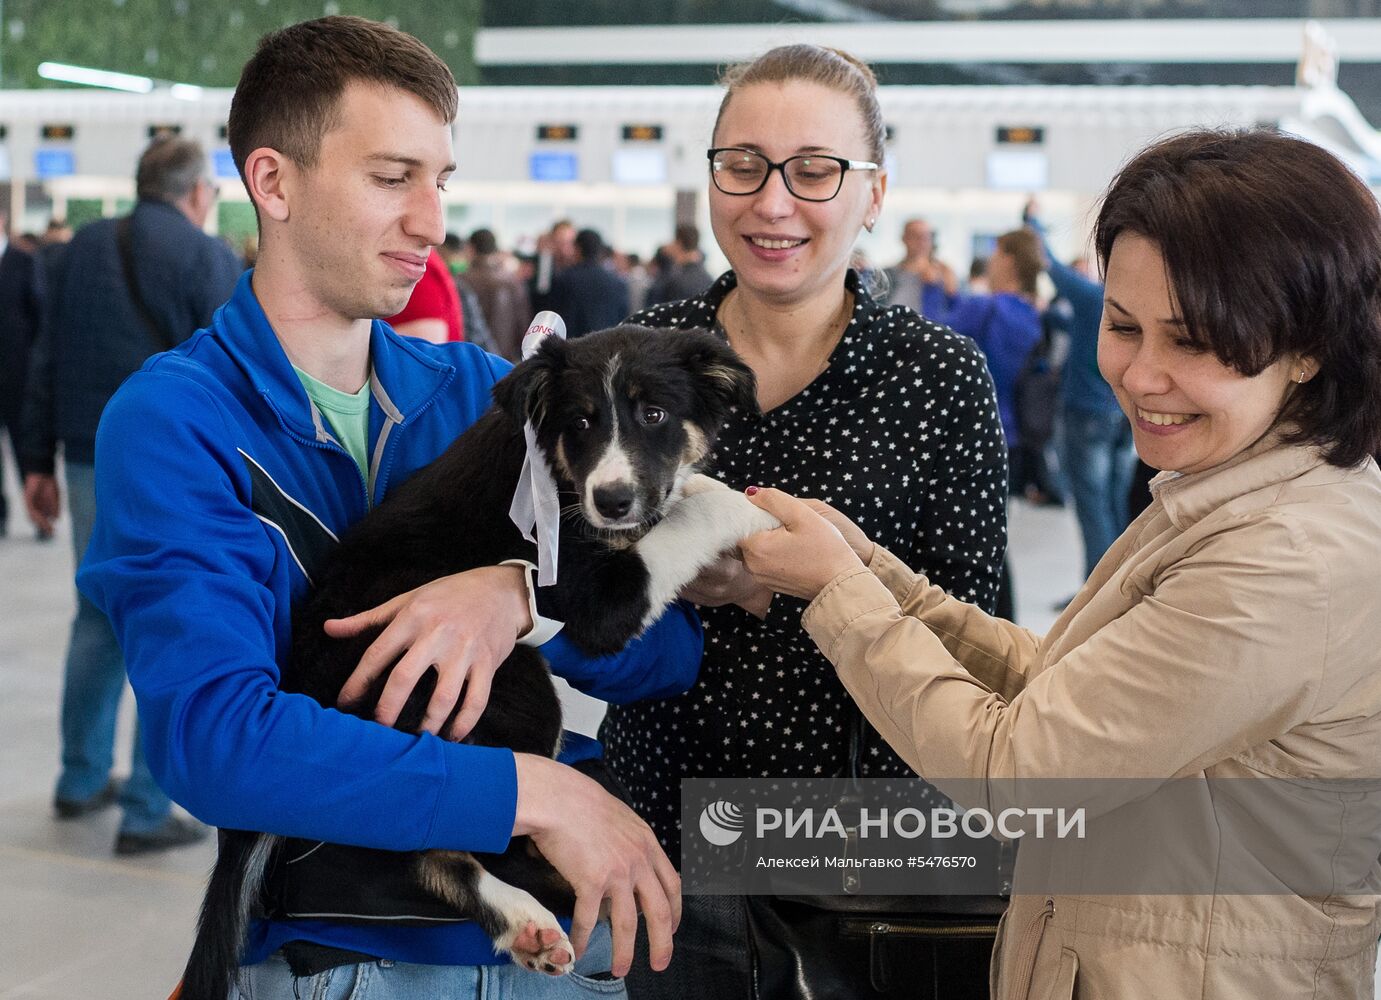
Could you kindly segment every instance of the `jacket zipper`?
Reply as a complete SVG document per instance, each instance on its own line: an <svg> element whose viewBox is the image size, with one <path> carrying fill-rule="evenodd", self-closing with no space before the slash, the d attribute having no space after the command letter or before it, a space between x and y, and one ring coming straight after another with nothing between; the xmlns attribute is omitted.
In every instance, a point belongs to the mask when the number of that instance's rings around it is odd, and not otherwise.
<svg viewBox="0 0 1381 1000"><path fill-rule="evenodd" d="M1024 934L1017 956L1016 967L1022 972L1018 981L1019 988L1009 994L1012 1000L1027 1000L1033 978L1036 959L1046 924L1055 915L1055 904L1052 897L1047 897L1041 911L1033 917Z"/></svg>
<svg viewBox="0 0 1381 1000"><path fill-rule="evenodd" d="M349 459L356 472L366 503L366 513L372 510L374 505L367 477L347 451L337 443L305 437L290 427L267 392L261 389L260 394L269 404L280 424L292 439L303 445L342 455Z"/></svg>
<svg viewBox="0 0 1381 1000"><path fill-rule="evenodd" d="M374 505L367 478L354 459L342 446L328 442L311 440L304 443L333 453L339 454L347 458L356 472L366 503L366 513L372 511Z"/></svg>
<svg viewBox="0 0 1381 1000"><path fill-rule="evenodd" d="M403 414L404 419L395 424L394 430L400 429L405 421L416 422L427 410L434 406L437 399L449 386L456 376L456 372L451 372L421 406L410 414ZM396 449L391 432L385 444L384 452L381 456L373 488L378 490L386 483L391 472L391 460Z"/></svg>

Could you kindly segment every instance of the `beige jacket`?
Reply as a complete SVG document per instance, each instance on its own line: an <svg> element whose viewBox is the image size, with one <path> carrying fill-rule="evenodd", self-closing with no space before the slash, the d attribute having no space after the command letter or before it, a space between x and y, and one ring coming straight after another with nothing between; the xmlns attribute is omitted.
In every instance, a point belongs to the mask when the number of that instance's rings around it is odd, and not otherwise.
<svg viewBox="0 0 1381 1000"><path fill-rule="evenodd" d="M1079 594L1044 638L948 596L879 548L870 567L836 577L807 609L802 621L873 725L918 772L946 791L946 778L977 779L983 788L1007 778L1210 778L1274 776L1294 783L1381 778L1381 473L1374 462L1350 471L1327 465L1313 448L1283 445L1271 435L1229 462L1200 474L1158 476L1152 503L1109 551ZM1303 997L1372 999L1380 895L1098 895L1014 896L993 957L994 1000L1185 998L1260 1000Z"/></svg>

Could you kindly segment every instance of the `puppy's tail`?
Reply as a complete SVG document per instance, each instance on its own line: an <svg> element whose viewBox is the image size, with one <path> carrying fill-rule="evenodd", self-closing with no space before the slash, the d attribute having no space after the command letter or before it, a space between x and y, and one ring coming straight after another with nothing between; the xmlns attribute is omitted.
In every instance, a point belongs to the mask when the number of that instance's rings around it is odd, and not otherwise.
<svg viewBox="0 0 1381 1000"><path fill-rule="evenodd" d="M258 895L272 851L281 838L265 834L231 830L222 832L218 856L204 898L196 937L184 973L180 1000L225 1000L229 993L245 940L251 908Z"/></svg>

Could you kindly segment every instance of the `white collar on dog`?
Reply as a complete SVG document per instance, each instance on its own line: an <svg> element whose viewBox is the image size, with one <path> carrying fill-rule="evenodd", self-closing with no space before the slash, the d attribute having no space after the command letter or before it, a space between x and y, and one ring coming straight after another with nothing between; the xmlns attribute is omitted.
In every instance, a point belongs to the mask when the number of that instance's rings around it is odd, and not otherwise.
<svg viewBox="0 0 1381 1000"><path fill-rule="evenodd" d="M538 546L538 585L549 586L556 582L560 508L556 483L544 456L538 447L532 421L527 420L524 427L526 454L510 509L510 518L527 540ZM556 312L542 311L535 316L522 341L522 359L526 360L534 354L542 341L549 336L566 337L566 324Z"/></svg>

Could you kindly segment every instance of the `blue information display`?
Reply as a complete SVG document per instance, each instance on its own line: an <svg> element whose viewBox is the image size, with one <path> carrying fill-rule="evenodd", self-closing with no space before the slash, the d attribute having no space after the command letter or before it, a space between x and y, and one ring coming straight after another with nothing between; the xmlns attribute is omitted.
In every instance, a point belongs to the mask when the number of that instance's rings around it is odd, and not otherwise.
<svg viewBox="0 0 1381 1000"><path fill-rule="evenodd" d="M541 182L569 182L578 180L579 171L578 158L575 153L563 152L534 152L530 154L529 163L530 180Z"/></svg>
<svg viewBox="0 0 1381 1000"><path fill-rule="evenodd" d="M230 148L221 148L213 151L214 170L217 178L228 179L236 178L239 176Z"/></svg>
<svg viewBox="0 0 1381 1000"><path fill-rule="evenodd" d="M34 160L35 172L38 178L43 179L75 175L75 158L73 150L60 148L40 148L34 152Z"/></svg>

